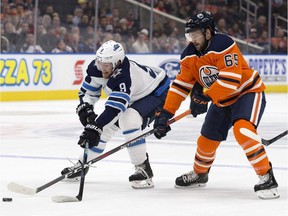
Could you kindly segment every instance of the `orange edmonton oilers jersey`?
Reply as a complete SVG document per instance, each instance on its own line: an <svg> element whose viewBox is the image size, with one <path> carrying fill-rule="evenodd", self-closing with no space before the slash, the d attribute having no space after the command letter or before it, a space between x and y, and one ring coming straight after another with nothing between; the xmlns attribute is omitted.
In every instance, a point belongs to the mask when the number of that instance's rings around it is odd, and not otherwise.
<svg viewBox="0 0 288 216"><path fill-rule="evenodd" d="M257 71L248 67L248 65L235 42L229 36L222 34L216 34L211 39L210 44L202 55L196 50L195 46L191 43L188 45L181 55L180 66L180 71L176 78L172 83L168 93L164 107L164 109L174 114L178 109L181 103L197 85L194 84L198 83L203 87L207 89L204 93L212 99L212 103L220 107L224 107L233 104L242 95L251 92L262 92L266 88Z"/></svg>

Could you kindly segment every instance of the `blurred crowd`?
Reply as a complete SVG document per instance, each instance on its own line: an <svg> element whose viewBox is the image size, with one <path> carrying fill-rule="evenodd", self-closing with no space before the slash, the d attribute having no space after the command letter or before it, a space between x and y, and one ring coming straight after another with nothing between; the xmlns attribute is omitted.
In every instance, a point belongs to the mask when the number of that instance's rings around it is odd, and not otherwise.
<svg viewBox="0 0 288 216"><path fill-rule="evenodd" d="M183 31L184 29L184 24L179 26L174 20L166 18L162 16L155 16L153 24L153 33L150 38L149 30L149 21L146 26L140 25L140 17L136 10L129 8L124 13L117 7L111 8L108 6L100 7L96 20L97 24L95 26L95 0L84 0L66 1L72 9L65 12L57 10L53 1L49 4L43 4L39 5L37 22L37 26L34 26L35 0L1 0L1 53L9 52L16 53L94 53L95 49L108 40L112 39L118 42L122 43L127 53L181 53L187 44ZM271 54L287 54L287 21L279 24L275 27L275 18L278 14L287 20L287 1L283 0L272 0L271 41L269 40L268 21L268 4L260 0L252 0L257 6L257 17L247 18L246 13L240 10L239 1L227 0L194 1L192 0L154 0L155 9L168 14L185 20L190 16L202 11L207 10L211 11L215 19L216 26L221 33L228 34L234 37L253 44L263 47L262 53L268 53L269 49L269 42L271 42L270 48ZM137 0L141 3L150 6L150 0ZM96 35L94 30L97 25ZM254 54L251 50L249 54Z"/></svg>

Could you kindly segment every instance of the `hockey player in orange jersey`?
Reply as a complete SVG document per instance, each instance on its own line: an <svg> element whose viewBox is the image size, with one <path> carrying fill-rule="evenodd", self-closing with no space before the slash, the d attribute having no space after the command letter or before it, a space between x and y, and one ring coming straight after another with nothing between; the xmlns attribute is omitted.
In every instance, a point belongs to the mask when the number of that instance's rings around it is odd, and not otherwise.
<svg viewBox="0 0 288 216"><path fill-rule="evenodd" d="M215 158L216 151L221 141L226 140L229 128L233 127L233 131L235 138L243 149L247 158L261 180L254 186L254 190L261 199L271 199L280 197L277 190L278 185L274 177L271 164L266 153L264 146L252 137L257 136L257 127L264 111L266 102L264 92L265 86L256 70L249 68L236 43L228 36L217 32L215 27L214 20L210 12L205 11L192 17L187 21L185 30L186 36L190 43L186 48L181 55L180 67L180 71L176 78L173 82L167 96L163 110L156 114L156 118L154 124L156 138L160 139L165 136L170 129L166 122L173 116L180 106L182 101L190 94L191 98L190 106L192 115L195 117L200 114L207 113L201 130L201 134L198 138L193 170L176 178L175 185L176 188L181 188L205 186L208 180L209 171ZM207 109L209 101L211 104L207 112ZM203 88L207 89L203 93Z"/></svg>

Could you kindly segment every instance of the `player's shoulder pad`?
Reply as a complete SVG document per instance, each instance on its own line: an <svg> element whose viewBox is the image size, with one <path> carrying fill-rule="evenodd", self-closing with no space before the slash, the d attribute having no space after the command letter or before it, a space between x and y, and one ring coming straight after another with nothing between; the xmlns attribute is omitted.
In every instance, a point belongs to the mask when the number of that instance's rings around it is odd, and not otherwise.
<svg viewBox="0 0 288 216"><path fill-rule="evenodd" d="M207 50L207 52L212 51L217 52L221 52L225 50L231 46L232 44L233 46L234 40L232 38L227 35L223 34L216 34L212 37L211 42L211 43Z"/></svg>
<svg viewBox="0 0 288 216"><path fill-rule="evenodd" d="M89 76L94 77L102 77L102 72L99 70L98 69L96 65L95 64L95 60L93 60L93 62L92 60L88 66L86 71Z"/></svg>
<svg viewBox="0 0 288 216"><path fill-rule="evenodd" d="M192 44L194 43L189 43L182 53L181 54L180 60L181 58L181 60L185 58L186 56L190 56L191 55L196 54L197 51L194 45Z"/></svg>

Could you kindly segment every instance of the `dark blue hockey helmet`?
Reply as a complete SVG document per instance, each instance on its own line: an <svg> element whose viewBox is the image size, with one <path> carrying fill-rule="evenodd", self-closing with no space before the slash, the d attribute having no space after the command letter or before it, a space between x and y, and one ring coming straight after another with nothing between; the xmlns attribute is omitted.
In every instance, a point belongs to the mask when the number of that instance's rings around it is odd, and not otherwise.
<svg viewBox="0 0 288 216"><path fill-rule="evenodd" d="M214 34L216 29L215 28L215 24L214 19L209 11L202 11L204 12L195 15L189 18L190 19L186 22L185 29L185 33L189 33L196 30L200 29L203 31L208 28L211 30L212 34Z"/></svg>

